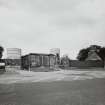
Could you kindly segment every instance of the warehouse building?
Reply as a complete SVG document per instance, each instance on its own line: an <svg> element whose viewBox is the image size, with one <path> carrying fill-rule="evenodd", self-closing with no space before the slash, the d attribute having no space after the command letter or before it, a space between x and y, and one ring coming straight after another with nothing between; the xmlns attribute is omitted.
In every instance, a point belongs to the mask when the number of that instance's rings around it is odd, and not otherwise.
<svg viewBox="0 0 105 105"><path fill-rule="evenodd" d="M24 56L23 55L21 59L22 65L22 69L26 69L27 70L32 69L38 67L54 67L56 64L56 56L52 54L43 54L35 53L31 53L29 54Z"/></svg>

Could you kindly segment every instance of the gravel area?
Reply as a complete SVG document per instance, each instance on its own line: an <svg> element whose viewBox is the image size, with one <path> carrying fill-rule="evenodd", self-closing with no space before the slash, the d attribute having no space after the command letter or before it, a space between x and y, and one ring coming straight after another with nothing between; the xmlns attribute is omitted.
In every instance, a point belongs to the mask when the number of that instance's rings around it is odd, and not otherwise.
<svg viewBox="0 0 105 105"><path fill-rule="evenodd" d="M89 79L100 78L105 78L105 71L97 71L99 70L93 71L95 70L91 71L93 70L89 71L91 70L84 71L82 70L83 71L69 70L62 70L58 71L46 72L34 72L30 71L16 70L10 70L5 73L1 75L0 76L0 83L3 84L19 83L30 82L44 82L59 81L66 81L81 80Z"/></svg>

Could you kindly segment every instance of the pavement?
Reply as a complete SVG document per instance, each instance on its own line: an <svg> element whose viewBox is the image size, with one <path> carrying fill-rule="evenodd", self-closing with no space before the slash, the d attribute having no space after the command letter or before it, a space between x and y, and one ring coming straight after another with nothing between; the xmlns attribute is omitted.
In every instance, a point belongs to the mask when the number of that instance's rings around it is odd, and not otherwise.
<svg viewBox="0 0 105 105"><path fill-rule="evenodd" d="M0 75L0 84L7 84L18 83L22 83L37 82L46 82L61 81L67 81L82 80L90 79L99 78L105 78L105 71L103 70L101 71L97 69L98 70L89 70L89 69L84 71L82 70L83 71L79 70L78 71L74 70L62 70L58 71L46 72L34 72L30 71L18 70L7 70L4 74Z"/></svg>

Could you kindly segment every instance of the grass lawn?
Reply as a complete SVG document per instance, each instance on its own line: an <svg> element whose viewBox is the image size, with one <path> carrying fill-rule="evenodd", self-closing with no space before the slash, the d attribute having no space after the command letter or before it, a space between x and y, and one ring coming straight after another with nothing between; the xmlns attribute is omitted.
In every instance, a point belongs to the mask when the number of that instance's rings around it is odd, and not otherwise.
<svg viewBox="0 0 105 105"><path fill-rule="evenodd" d="M67 81L61 81L49 82L45 82L27 83L23 83L5 84L0 84L0 105L105 105L105 78L101 79L99 79L85 80Z"/></svg>

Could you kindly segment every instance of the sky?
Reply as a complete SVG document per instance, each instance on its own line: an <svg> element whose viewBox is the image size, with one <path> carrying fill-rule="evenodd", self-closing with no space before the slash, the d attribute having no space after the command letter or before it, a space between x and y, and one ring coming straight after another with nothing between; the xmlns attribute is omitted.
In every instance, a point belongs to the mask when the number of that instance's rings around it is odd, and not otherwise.
<svg viewBox="0 0 105 105"><path fill-rule="evenodd" d="M105 0L0 0L0 45L4 47L5 49L3 57L5 58L6 56L6 48L21 48L22 50L22 54L35 53L49 53L50 49L53 48L60 48L61 54L61 55L66 54L72 59L76 59L76 57L80 49L85 48L91 45L96 45L105 46Z"/></svg>

